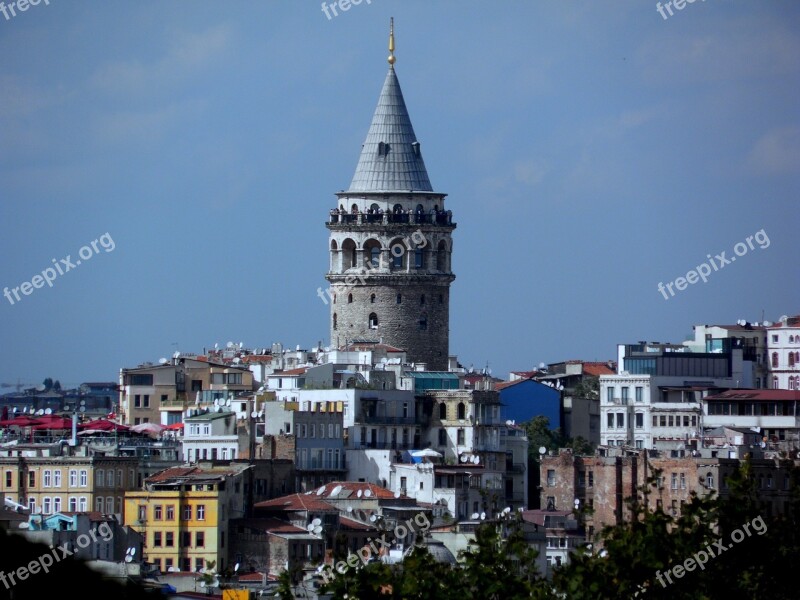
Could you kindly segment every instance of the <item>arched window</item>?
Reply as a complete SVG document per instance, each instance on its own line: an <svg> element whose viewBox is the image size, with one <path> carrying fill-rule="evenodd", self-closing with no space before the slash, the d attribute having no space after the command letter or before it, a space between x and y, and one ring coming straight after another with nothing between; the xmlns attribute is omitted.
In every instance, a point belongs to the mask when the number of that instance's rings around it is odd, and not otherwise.
<svg viewBox="0 0 800 600"><path fill-rule="evenodd" d="M370 258L364 260L370 260L366 268L376 269L381 267L381 247L380 242L374 239L369 239L364 244L364 256Z"/></svg>
<svg viewBox="0 0 800 600"><path fill-rule="evenodd" d="M354 294L350 293L348 295L348 304L353 303L353 295Z"/></svg>
<svg viewBox="0 0 800 600"><path fill-rule="evenodd" d="M342 265L343 269L353 268L357 266L357 253L355 241L347 237L342 244Z"/></svg>
<svg viewBox="0 0 800 600"><path fill-rule="evenodd" d="M457 419L462 420L466 418L466 407L464 403L459 401L457 409Z"/></svg>
<svg viewBox="0 0 800 600"><path fill-rule="evenodd" d="M777 376L773 376L772 385L773 383L772 388L774 389L778 389L779 387L779 379Z"/></svg>
<svg viewBox="0 0 800 600"><path fill-rule="evenodd" d="M426 303L426 299L425 294L422 294L420 298L420 305L425 305Z"/></svg>
<svg viewBox="0 0 800 600"><path fill-rule="evenodd" d="M779 364L778 353L773 351L771 359L772 365L773 368L778 367Z"/></svg>
<svg viewBox="0 0 800 600"><path fill-rule="evenodd" d="M795 355L793 352L789 352L788 359L788 363L789 367L793 367L795 363Z"/></svg>
<svg viewBox="0 0 800 600"><path fill-rule="evenodd" d="M439 242L437 249L437 270L443 272L447 272L447 245L443 240Z"/></svg>
<svg viewBox="0 0 800 600"><path fill-rule="evenodd" d="M359 212L358 209L358 205L355 203L353 203L351 207L351 212L352 214L356 214Z"/></svg>
<svg viewBox="0 0 800 600"><path fill-rule="evenodd" d="M795 378L793 377L789 377L789 388L790 390L794 390L795 388Z"/></svg>
<svg viewBox="0 0 800 600"><path fill-rule="evenodd" d="M333 329L336 330L337 328L337 324L338 318L336 313L334 313L333 316Z"/></svg>
<svg viewBox="0 0 800 600"><path fill-rule="evenodd" d="M396 304L401 304L402 302L402 296L401 294L397 294L396 297Z"/></svg>
<svg viewBox="0 0 800 600"><path fill-rule="evenodd" d="M421 331L426 331L427 329L427 315L423 313L420 317L418 323L418 329Z"/></svg>
<svg viewBox="0 0 800 600"><path fill-rule="evenodd" d="M442 420L446 420L447 418L447 407L446 403L440 403L439 406L439 419Z"/></svg>
<svg viewBox="0 0 800 600"><path fill-rule="evenodd" d="M790 334L789 339L789 343L794 343L794 336L791 336Z"/></svg>
<svg viewBox="0 0 800 600"><path fill-rule="evenodd" d="M415 269L422 269L424 266L424 253L423 249L418 247L414 250L415 264Z"/></svg>
<svg viewBox="0 0 800 600"><path fill-rule="evenodd" d="M369 318L369 328L372 329L377 329L378 327L378 318L376 313L370 313Z"/></svg>
<svg viewBox="0 0 800 600"><path fill-rule="evenodd" d="M370 297L370 303L372 303L374 304L376 300L376 296L373 292Z"/></svg>

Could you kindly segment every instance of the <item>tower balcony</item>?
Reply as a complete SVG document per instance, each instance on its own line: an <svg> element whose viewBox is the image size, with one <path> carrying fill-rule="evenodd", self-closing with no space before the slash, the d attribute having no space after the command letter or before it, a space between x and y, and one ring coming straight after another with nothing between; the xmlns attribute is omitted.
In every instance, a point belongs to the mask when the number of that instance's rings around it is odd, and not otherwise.
<svg viewBox="0 0 800 600"><path fill-rule="evenodd" d="M330 229L349 229L356 226L395 225L428 225L454 229L456 225L452 220L452 213L448 211L444 211L437 213L389 213L378 214L364 213L352 213L336 214L332 212L326 225Z"/></svg>

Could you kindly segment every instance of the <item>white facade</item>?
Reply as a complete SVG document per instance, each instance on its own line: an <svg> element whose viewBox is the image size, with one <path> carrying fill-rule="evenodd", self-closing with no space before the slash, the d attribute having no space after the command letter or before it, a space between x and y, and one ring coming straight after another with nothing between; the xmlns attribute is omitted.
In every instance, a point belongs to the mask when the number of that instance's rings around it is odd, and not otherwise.
<svg viewBox="0 0 800 600"><path fill-rule="evenodd" d="M767 350L769 369L769 388L774 389L800 390L800 323L796 317L791 319L782 319L781 323L767 329Z"/></svg>
<svg viewBox="0 0 800 600"><path fill-rule="evenodd" d="M235 412L211 412L186 418L184 422L183 457L187 463L195 463L201 460L232 460L238 457L239 441L236 431L237 421Z"/></svg>

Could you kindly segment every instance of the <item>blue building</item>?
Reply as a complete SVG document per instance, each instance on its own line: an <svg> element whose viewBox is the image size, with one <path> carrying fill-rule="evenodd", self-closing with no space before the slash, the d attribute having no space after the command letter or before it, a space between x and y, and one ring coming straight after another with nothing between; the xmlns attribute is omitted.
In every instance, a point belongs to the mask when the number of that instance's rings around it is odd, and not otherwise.
<svg viewBox="0 0 800 600"><path fill-rule="evenodd" d="M562 426L561 391L532 379L518 379L514 381L497 384L494 388L499 391L501 406L501 415L504 420L512 420L519 424L530 420L534 417L542 415L548 418L551 430Z"/></svg>

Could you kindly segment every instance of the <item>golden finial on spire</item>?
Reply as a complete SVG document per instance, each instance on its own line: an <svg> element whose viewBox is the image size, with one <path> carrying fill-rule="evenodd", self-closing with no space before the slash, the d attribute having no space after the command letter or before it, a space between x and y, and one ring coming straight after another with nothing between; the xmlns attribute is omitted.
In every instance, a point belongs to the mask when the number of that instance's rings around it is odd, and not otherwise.
<svg viewBox="0 0 800 600"><path fill-rule="evenodd" d="M390 17L390 27L389 48L390 54L387 60L388 60L389 64L393 66L396 61L394 54L395 47L394 38L393 21L393 17Z"/></svg>

